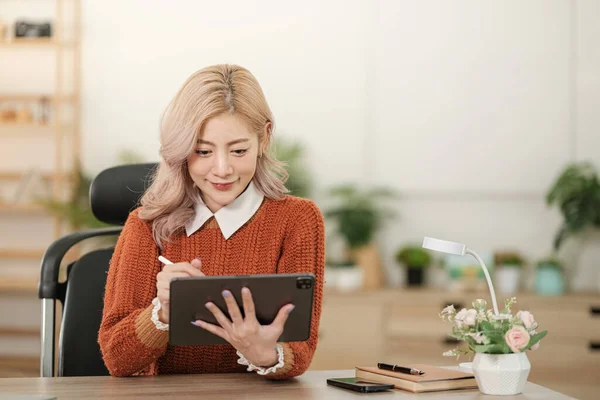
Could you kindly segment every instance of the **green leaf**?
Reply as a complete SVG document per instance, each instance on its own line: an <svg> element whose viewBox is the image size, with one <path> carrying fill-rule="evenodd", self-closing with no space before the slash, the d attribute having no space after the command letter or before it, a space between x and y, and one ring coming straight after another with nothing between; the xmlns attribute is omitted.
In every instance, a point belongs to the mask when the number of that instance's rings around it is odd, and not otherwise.
<svg viewBox="0 0 600 400"><path fill-rule="evenodd" d="M285 185L291 195L305 198L309 197L312 191L312 176L305 164L305 148L301 142L279 136L277 136L274 141L273 146L275 157L285 164L285 169L289 175Z"/></svg>
<svg viewBox="0 0 600 400"><path fill-rule="evenodd" d="M490 344L486 345L477 345L473 346L475 351L479 353L496 354L502 354L503 352L502 345L496 344Z"/></svg>
<svg viewBox="0 0 600 400"><path fill-rule="evenodd" d="M496 330L493 324L487 321L482 321L481 323L481 327L484 332L486 332L486 336L487 334L487 332Z"/></svg>
<svg viewBox="0 0 600 400"><path fill-rule="evenodd" d="M544 331L535 334L531 336L530 341L529 341L527 346L523 349L521 350L524 351L529 350L532 346L539 342L541 339L547 335L548 331Z"/></svg>
<svg viewBox="0 0 600 400"><path fill-rule="evenodd" d="M493 331L491 332L487 332L485 333L486 337L490 340L491 343L503 343L504 341L504 336L502 333Z"/></svg>
<svg viewBox="0 0 600 400"><path fill-rule="evenodd" d="M554 241L554 249L558 250L566 238L571 235L579 232L590 226L600 227L600 181L593 165L589 162L581 162L568 165L552 185L546 196L546 201L549 206L555 203L562 213L564 218L562 226L555 236Z"/></svg>

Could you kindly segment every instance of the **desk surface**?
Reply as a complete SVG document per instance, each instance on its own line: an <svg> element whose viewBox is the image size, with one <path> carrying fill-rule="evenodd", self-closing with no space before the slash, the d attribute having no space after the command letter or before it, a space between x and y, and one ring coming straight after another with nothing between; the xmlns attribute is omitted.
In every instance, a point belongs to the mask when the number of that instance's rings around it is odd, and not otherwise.
<svg viewBox="0 0 600 400"><path fill-rule="evenodd" d="M138 398L146 400L171 398L184 399L249 399L258 398L262 400L271 399L325 399L372 398L419 399L430 398L459 399L463 400L472 399L497 398L485 396L476 390L422 394L415 394L398 390L369 394L362 394L326 385L326 379L332 377L347 377L354 376L354 370L337 370L335 371L310 371L299 377L286 381L272 382L258 375L249 373L235 374L175 375L124 378L106 377L29 378L10 378L0 379L0 399L10 394L53 395L59 400L78 399L127 399ZM524 398L533 399L572 399L567 396L528 382L523 395L515 396L503 396L503 400Z"/></svg>

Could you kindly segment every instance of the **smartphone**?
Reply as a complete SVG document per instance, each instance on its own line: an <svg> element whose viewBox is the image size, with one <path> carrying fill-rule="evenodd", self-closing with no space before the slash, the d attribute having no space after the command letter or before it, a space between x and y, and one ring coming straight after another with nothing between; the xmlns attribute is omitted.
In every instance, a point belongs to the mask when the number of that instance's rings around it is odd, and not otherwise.
<svg viewBox="0 0 600 400"><path fill-rule="evenodd" d="M356 380L356 378L330 378L326 380L328 385L335 386L363 393L378 392L387 390L394 389L395 386L391 384L387 384L373 383Z"/></svg>

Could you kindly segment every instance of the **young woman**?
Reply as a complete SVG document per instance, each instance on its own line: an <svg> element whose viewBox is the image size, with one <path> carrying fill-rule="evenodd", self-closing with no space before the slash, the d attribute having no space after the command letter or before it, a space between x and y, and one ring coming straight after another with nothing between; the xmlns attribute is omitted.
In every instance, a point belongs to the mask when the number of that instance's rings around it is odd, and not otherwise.
<svg viewBox="0 0 600 400"><path fill-rule="evenodd" d="M249 70L233 65L216 65L199 70L186 81L164 113L161 125L161 161L152 184L142 198L141 207L131 212L116 246L107 279L103 317L99 333L99 342L105 363L111 374L115 376L254 371L273 379L284 379L302 374L308 368L316 348L321 305L324 267L324 224L320 211L312 201L287 195L284 183L288 175L270 151L274 120L259 84ZM277 343L288 315L294 309L292 304L282 307L271 325L260 325L255 316L251 293L246 288L242 291L244 319L230 292L223 292L231 320L211 303L205 305L215 316L219 326L197 321L198 329L205 329L225 339L230 344L206 346L168 346L169 284L174 277L287 273L312 273L316 276L314 305L309 339L305 342ZM164 266L158 259L159 254L174 263Z"/></svg>

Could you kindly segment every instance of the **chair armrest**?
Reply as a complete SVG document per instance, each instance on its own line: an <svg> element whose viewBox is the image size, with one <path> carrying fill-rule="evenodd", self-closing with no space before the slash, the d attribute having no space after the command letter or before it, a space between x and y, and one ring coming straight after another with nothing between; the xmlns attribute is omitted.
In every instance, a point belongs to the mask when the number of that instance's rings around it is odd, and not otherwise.
<svg viewBox="0 0 600 400"><path fill-rule="evenodd" d="M58 279L60 266L62 260L67 251L77 243L86 239L98 236L103 236L118 235L122 230L122 226L114 227L95 229L76 232L66 235L52 243L44 253L41 263L41 269L40 280L38 286L38 297L41 299L58 299L60 291Z"/></svg>

